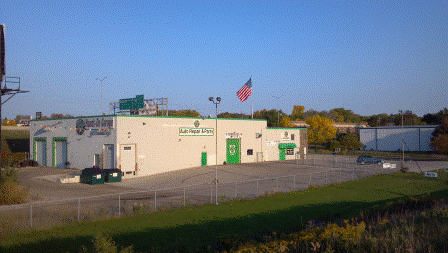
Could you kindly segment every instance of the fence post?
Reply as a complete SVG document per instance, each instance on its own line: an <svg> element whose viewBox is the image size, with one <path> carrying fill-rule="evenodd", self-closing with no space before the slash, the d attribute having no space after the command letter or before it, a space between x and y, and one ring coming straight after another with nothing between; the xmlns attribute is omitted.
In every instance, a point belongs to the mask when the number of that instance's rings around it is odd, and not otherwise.
<svg viewBox="0 0 448 253"><path fill-rule="evenodd" d="M80 198L78 198L78 202L77 215L77 219L79 223L80 220Z"/></svg>
<svg viewBox="0 0 448 253"><path fill-rule="evenodd" d="M32 217L33 205L30 205L30 225L32 229L33 227L33 222Z"/></svg>
<svg viewBox="0 0 448 253"><path fill-rule="evenodd" d="M119 196L119 216L121 216L121 194L119 194L118 198Z"/></svg>
<svg viewBox="0 0 448 253"><path fill-rule="evenodd" d="M155 202L154 207L154 211L157 211L157 191L154 191L154 204Z"/></svg>
<svg viewBox="0 0 448 253"><path fill-rule="evenodd" d="M186 205L186 196L185 198L186 192L185 193L186 190L184 186L183 192L183 196L184 208Z"/></svg>

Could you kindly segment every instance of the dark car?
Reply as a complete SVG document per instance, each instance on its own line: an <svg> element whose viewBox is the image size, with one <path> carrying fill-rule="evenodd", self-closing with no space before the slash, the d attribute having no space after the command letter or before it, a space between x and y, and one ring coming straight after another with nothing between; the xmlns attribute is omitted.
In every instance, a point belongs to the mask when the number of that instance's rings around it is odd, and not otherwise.
<svg viewBox="0 0 448 253"><path fill-rule="evenodd" d="M379 165L384 163L384 160L370 156L362 155L363 156L359 156L356 161L358 161L356 162L363 165L366 164L377 164Z"/></svg>

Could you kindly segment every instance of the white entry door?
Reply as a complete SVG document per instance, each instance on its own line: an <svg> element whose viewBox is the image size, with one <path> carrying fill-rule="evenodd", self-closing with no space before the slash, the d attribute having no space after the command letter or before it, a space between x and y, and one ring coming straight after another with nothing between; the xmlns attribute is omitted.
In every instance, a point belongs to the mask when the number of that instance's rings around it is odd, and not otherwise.
<svg viewBox="0 0 448 253"><path fill-rule="evenodd" d="M121 145L120 151L120 158L121 162L120 163L121 167L121 171L124 172L125 175L130 173L125 173L128 172L135 172L136 162L136 155L135 144L124 144L126 145Z"/></svg>

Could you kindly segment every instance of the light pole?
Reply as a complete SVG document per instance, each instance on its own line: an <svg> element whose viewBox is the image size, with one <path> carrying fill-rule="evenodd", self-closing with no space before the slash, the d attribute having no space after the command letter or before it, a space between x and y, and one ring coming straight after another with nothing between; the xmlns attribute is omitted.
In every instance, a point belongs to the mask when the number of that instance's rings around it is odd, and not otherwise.
<svg viewBox="0 0 448 253"><path fill-rule="evenodd" d="M276 96L271 96L277 99L277 109L278 107L278 103L279 99L284 95L282 95L278 97ZM279 125L279 109L278 111L278 127Z"/></svg>
<svg viewBox="0 0 448 253"><path fill-rule="evenodd" d="M107 77L107 76L102 79L96 78L96 80L100 81L101 85L101 95L102 111L102 115L104 115L103 106L103 87L102 83Z"/></svg>
<svg viewBox="0 0 448 253"><path fill-rule="evenodd" d="M210 101L214 103L216 107L215 130L215 137L216 135L215 143L215 165L215 192L216 200L215 204L218 204L218 178L217 167L218 163L217 154L217 144L218 140L217 129L217 112L218 104L220 103L221 99L221 97L217 97L215 102L213 97L209 97L209 101Z"/></svg>

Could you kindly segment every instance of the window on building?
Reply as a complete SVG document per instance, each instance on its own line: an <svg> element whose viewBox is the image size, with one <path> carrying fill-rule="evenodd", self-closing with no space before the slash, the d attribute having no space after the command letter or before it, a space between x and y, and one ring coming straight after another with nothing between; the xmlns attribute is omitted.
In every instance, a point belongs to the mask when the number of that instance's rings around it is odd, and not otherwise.
<svg viewBox="0 0 448 253"><path fill-rule="evenodd" d="M247 155L253 155L253 149L248 149L247 151Z"/></svg>
<svg viewBox="0 0 448 253"><path fill-rule="evenodd" d="M294 141L295 139L295 134L291 134L291 140Z"/></svg>
<svg viewBox="0 0 448 253"><path fill-rule="evenodd" d="M287 149L285 151L286 155L294 155L294 149L292 148Z"/></svg>

